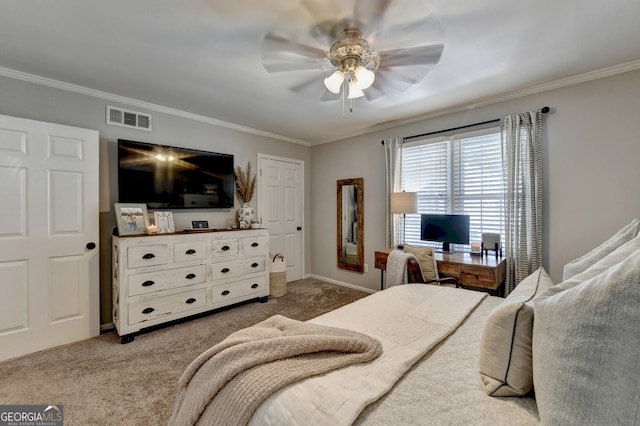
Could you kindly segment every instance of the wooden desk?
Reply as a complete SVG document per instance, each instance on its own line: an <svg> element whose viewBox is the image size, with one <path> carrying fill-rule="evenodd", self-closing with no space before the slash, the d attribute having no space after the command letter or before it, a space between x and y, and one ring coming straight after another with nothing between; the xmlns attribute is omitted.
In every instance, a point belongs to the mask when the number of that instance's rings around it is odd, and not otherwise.
<svg viewBox="0 0 640 426"><path fill-rule="evenodd" d="M503 295L506 276L506 262L504 257L497 257L492 254L475 256L465 252L445 253L434 252L434 256L436 260L438 268L438 274L442 277L453 277L457 278L460 286L475 289L481 289L486 290L493 295ZM386 266L387 258L392 249L388 248L375 251L375 258L374 263L376 269L386 270Z"/></svg>

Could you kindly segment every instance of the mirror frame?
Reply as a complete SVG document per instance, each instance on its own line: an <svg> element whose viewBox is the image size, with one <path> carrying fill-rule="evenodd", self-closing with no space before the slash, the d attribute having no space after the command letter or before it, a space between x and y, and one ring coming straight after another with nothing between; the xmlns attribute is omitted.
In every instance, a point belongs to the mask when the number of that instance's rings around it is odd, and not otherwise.
<svg viewBox="0 0 640 426"><path fill-rule="evenodd" d="M337 260L337 264L338 268L360 272L364 272L364 211L363 207L364 189L364 178L355 178L351 179L337 180ZM357 264L349 263L342 261L343 244L342 221L343 205L342 207L343 193L343 186L355 185L356 191L356 232L358 237L356 242L357 248Z"/></svg>

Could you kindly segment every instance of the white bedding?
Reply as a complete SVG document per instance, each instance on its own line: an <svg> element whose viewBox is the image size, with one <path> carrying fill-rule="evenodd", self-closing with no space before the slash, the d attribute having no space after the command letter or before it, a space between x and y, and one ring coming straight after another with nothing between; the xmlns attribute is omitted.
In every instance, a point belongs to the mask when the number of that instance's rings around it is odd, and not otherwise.
<svg viewBox="0 0 640 426"><path fill-rule="evenodd" d="M463 425L486 426L532 426L540 424L536 403L534 397L494 397L488 396L480 378L479 363L480 338L486 319L490 312L505 299L499 297L489 296L480 303L457 330L439 344L409 370L387 394L366 408L353 425L358 426L420 425L439 426Z"/></svg>
<svg viewBox="0 0 640 426"><path fill-rule="evenodd" d="M254 414L250 425L350 425L356 420L365 407L377 400L391 389L398 379L432 348L456 329L480 301L486 297L486 293L422 284L407 284L385 290L313 319L308 322L324 325L344 328L364 333L380 340L384 348L384 354L372 363L350 367L293 384L273 394Z"/></svg>

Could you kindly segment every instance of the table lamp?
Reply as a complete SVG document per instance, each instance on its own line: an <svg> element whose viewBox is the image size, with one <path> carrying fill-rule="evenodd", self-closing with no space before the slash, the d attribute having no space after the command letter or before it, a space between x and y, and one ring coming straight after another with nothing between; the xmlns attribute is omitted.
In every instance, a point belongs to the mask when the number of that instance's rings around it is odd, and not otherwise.
<svg viewBox="0 0 640 426"><path fill-rule="evenodd" d="M403 214L403 222L402 226L403 232L403 236L401 244L404 244L405 236L405 228L406 214L417 213L417 192L407 192L404 191L400 192L395 192L390 194L390 210L391 214Z"/></svg>

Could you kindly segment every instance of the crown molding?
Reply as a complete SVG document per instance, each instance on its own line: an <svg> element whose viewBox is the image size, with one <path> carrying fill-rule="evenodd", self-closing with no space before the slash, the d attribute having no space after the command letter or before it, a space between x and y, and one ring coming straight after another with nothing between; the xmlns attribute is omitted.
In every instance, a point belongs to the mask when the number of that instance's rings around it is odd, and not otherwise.
<svg viewBox="0 0 640 426"><path fill-rule="evenodd" d="M147 102L81 86L31 74L7 68L0 67L0 76L6 77L79 94L101 99L112 102L116 102L139 108L141 108L182 118L196 121L241 132L306 146L312 146L309 142L276 134L271 133L225 121Z"/></svg>
<svg viewBox="0 0 640 426"><path fill-rule="evenodd" d="M333 139L314 143L271 133L205 116L142 101L48 78L6 68L0 67L0 76L11 78L58 89L85 95L109 101L128 105L162 113L259 136L265 137L309 147L337 141ZM439 117L450 114L467 111L474 108L490 105L578 84L640 69L640 60L625 63L530 87L479 100L471 104L461 105L451 108L443 109L426 114L406 119L387 122L361 132L356 131L346 135L339 140L345 139Z"/></svg>
<svg viewBox="0 0 640 426"><path fill-rule="evenodd" d="M491 105L545 92L579 84L628 72L635 71L640 69L640 60L630 62L626 63L550 82L541 84L491 97L484 98L470 104L460 105L450 108L438 110L430 113L405 119L388 122L381 124L369 129L365 132L355 132L346 136L340 140L397 127L460 112L465 112L479 107ZM313 146L337 141L335 140L326 140L328 141L318 142Z"/></svg>

